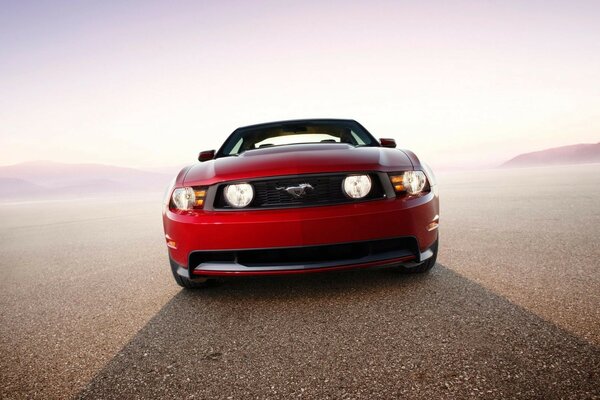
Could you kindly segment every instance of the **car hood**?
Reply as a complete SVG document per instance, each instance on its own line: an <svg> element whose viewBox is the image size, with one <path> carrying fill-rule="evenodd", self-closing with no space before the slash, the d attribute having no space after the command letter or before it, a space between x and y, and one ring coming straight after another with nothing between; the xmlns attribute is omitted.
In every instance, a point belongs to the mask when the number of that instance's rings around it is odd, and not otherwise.
<svg viewBox="0 0 600 400"><path fill-rule="evenodd" d="M188 171L185 177L185 185L210 184L221 181L248 179L260 177L330 172L387 171L410 170L413 166L410 159L402 150L378 147L355 147L345 144L298 144L266 148L247 151L238 156L224 157L194 165Z"/></svg>

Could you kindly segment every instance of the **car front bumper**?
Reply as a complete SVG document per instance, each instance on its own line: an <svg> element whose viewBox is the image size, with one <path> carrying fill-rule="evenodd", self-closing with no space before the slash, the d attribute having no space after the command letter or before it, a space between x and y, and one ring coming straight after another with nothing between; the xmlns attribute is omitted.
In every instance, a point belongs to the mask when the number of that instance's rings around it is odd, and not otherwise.
<svg viewBox="0 0 600 400"><path fill-rule="evenodd" d="M429 224L438 219L439 208L437 193L433 192L414 198L397 198L331 206L243 211L209 211L196 215L179 215L165 208L163 218L166 237L170 243L169 254L174 271L187 277L281 274L417 263L422 262L433 254L430 248L437 239L437 229L428 229Z"/></svg>

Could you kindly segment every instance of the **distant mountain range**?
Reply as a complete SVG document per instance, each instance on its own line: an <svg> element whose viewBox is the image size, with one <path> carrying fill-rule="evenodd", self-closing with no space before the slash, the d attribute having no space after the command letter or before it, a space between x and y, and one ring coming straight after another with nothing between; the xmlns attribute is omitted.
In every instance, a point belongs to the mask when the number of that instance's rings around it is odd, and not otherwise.
<svg viewBox="0 0 600 400"><path fill-rule="evenodd" d="M39 198L47 198L70 197L111 194L146 191L163 191L175 174L144 171L138 169L97 164L70 164L47 161L35 161L0 167L0 199L29 199L33 201Z"/></svg>
<svg viewBox="0 0 600 400"><path fill-rule="evenodd" d="M39 199L88 196L137 192L162 192L180 168L172 167L147 171L131 168L89 163L83 164L71 164L48 161L35 161L0 167L0 200L28 200L35 201ZM600 163L600 143L594 144L580 144L560 147L534 152L521 154L502 164L501 167L523 167L568 164Z"/></svg>
<svg viewBox="0 0 600 400"><path fill-rule="evenodd" d="M595 144L581 144L552 148L535 152L521 154L502 164L501 167L523 167L553 165L568 164L600 163L600 143Z"/></svg>

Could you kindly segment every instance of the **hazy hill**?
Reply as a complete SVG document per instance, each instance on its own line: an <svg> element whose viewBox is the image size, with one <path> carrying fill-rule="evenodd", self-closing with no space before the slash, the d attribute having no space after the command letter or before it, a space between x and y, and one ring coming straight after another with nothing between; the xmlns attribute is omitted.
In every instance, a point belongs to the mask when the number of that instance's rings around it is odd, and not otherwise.
<svg viewBox="0 0 600 400"><path fill-rule="evenodd" d="M35 161L0 167L0 198L13 198L26 199L30 197L37 197L36 193L43 192L45 197L55 197L67 196L72 197L80 195L121 193L139 191L163 191L175 174L168 174L144 171L138 169L98 164L70 164L46 161Z"/></svg>
<svg viewBox="0 0 600 400"><path fill-rule="evenodd" d="M521 154L508 161L501 165L501 167L516 167L539 166L550 165L571 164L594 163L600 163L600 143L594 144L580 144L553 148L535 152Z"/></svg>
<svg viewBox="0 0 600 400"><path fill-rule="evenodd" d="M8 178L4 178L0 177L0 198L5 197L13 197L20 196L26 197L28 194L33 196L34 193L38 193L44 188L34 184L21 179Z"/></svg>

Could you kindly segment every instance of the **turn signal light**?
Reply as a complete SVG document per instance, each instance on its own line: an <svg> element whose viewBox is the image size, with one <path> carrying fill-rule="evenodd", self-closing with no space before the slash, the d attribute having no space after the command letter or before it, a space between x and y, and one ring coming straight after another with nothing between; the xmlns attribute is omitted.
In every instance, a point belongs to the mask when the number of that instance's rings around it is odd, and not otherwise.
<svg viewBox="0 0 600 400"><path fill-rule="evenodd" d="M173 240L172 239L169 235L165 235L166 243L168 247L173 249L177 249L177 245L175 241Z"/></svg>
<svg viewBox="0 0 600 400"><path fill-rule="evenodd" d="M194 190L195 198L195 209L196 207L200 208L203 206L205 197L206 197L206 190Z"/></svg>
<svg viewBox="0 0 600 400"><path fill-rule="evenodd" d="M406 191L403 182L403 175L395 175L390 177L391 182L394 187L394 189L397 193Z"/></svg>
<svg viewBox="0 0 600 400"><path fill-rule="evenodd" d="M438 228L439 226L439 217L437 214L433 219L431 223L429 223L426 227L427 231L432 231Z"/></svg>

